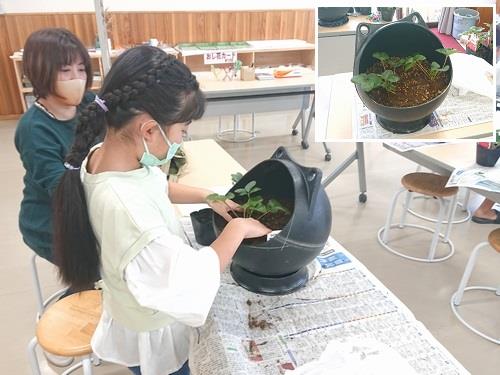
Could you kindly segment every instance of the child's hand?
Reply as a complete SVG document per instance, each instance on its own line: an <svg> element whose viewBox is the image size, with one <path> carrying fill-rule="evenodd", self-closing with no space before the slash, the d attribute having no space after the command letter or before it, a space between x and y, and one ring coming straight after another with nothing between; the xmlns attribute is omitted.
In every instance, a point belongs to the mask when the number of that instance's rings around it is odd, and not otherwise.
<svg viewBox="0 0 500 375"><path fill-rule="evenodd" d="M227 221L229 221L233 219L233 217L228 213L232 211L233 211L237 212L242 210L241 209L239 205L231 200L226 200L225 202L217 201L208 201L207 203L215 212L221 216Z"/></svg>
<svg viewBox="0 0 500 375"><path fill-rule="evenodd" d="M271 231L272 230L268 228L258 221L252 218L240 218L236 220L241 220L243 224L244 228L245 238L252 238L264 236L270 233Z"/></svg>

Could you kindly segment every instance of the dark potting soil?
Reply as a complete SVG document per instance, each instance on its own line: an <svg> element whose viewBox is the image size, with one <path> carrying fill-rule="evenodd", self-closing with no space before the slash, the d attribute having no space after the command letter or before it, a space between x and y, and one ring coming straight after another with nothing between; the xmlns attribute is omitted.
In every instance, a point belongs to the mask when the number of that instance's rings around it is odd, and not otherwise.
<svg viewBox="0 0 500 375"><path fill-rule="evenodd" d="M402 67L396 68L395 73L400 77L399 81L395 83L394 93L389 92L382 88L378 88L371 91L368 94L373 100L380 104L391 107L409 107L419 105L427 102L439 95L445 90L449 82L449 72L441 72L434 80L430 79L417 65L410 70L405 72ZM375 73L380 74L385 70L379 61L371 67L367 69L367 73ZM430 70L430 65L427 61L423 61L422 63L426 70Z"/></svg>
<svg viewBox="0 0 500 375"><path fill-rule="evenodd" d="M289 221L292 215L294 206L292 202L286 202L280 201L279 203L288 210L288 213L281 212L273 213L269 213L263 216L261 213L256 212L251 215L251 217L259 221L264 225L272 230L281 230ZM266 242L267 238L265 235L261 237L245 239L243 243L248 245L252 245L264 242ZM236 212L238 217L243 217L243 212ZM229 214L234 217L236 216L231 212Z"/></svg>

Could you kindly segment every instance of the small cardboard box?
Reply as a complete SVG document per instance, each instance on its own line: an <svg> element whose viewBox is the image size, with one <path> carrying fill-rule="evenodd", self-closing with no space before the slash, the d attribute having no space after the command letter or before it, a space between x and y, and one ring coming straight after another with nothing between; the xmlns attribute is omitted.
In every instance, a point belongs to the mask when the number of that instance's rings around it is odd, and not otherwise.
<svg viewBox="0 0 500 375"><path fill-rule="evenodd" d="M242 82L243 81L248 81L255 80L255 68L247 66L243 66L242 65L240 74Z"/></svg>

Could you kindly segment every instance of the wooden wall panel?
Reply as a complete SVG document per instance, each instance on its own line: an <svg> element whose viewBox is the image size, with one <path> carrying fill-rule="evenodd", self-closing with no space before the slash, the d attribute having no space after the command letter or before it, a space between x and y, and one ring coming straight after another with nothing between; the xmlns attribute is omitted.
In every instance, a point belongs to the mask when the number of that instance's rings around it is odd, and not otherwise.
<svg viewBox="0 0 500 375"><path fill-rule="evenodd" d="M9 57L11 54L12 49L8 38L4 37L4 40L0 42L0 116L3 116L20 113L22 112L22 107L19 98L13 65ZM8 36L6 21L4 15L0 15L0 35L4 36Z"/></svg>
<svg viewBox="0 0 500 375"><path fill-rule="evenodd" d="M306 10L230 11L196 12L110 12L108 31L112 40L113 47L129 47L143 42L153 37L172 45L184 42L201 42L234 41L268 39L301 39L314 43L315 28L314 9ZM8 57L15 51L20 49L31 32L44 27L64 27L75 33L88 48L94 46L96 34L95 15L91 13L48 13L46 14L8 14L1 16L0 35L7 35L6 44L2 42L0 49L0 77L7 77L7 86L3 82L0 91L0 115L21 113L21 109L11 61Z"/></svg>

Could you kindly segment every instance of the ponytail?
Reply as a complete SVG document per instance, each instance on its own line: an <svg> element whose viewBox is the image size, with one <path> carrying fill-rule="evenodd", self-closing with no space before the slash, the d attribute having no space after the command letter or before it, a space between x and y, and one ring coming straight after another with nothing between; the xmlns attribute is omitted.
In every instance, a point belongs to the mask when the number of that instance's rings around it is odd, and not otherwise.
<svg viewBox="0 0 500 375"><path fill-rule="evenodd" d="M54 260L59 269L59 275L62 281L76 291L93 288L93 283L99 279L100 258L96 239L90 223L84 189L80 177L80 167L92 146L103 132L105 120L103 112L97 107L96 103L91 103L81 113L75 136L75 141L69 154L67 155L65 165L68 169L64 174L59 183L54 195Z"/></svg>

